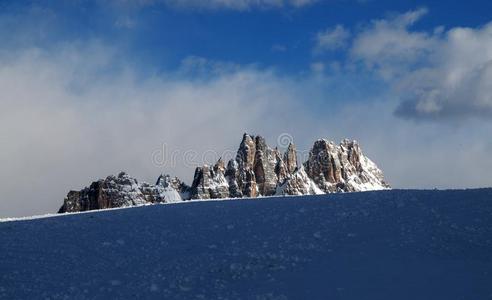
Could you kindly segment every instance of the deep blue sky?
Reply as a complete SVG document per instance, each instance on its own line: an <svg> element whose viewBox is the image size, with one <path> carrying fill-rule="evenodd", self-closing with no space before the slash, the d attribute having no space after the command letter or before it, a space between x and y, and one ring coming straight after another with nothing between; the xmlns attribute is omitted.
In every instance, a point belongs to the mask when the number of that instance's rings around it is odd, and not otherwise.
<svg viewBox="0 0 492 300"><path fill-rule="evenodd" d="M492 2L480 0L460 1L404 1L382 0L352 1L320 1L320 2L298 8L286 7L281 9L273 8L256 8L245 10L217 8L211 9L179 8L157 3L146 5L134 4L140 1L37 1L33 3L29 1L3 1L0 5L1 13L9 15L15 14L26 15L17 26L27 26L48 23L39 33L38 45L48 47L50 42L84 39L100 39L112 44L118 45L125 60L139 67L149 67L154 72L176 68L185 57L192 55L214 60L226 61L241 64L256 64L262 67L275 67L283 72L298 73L306 70L313 58L312 49L316 33L323 29L340 24L355 31L374 19L382 18L393 12L398 13L425 7L429 9L430 14L413 27L418 30L429 30L442 25L446 27L465 26L474 27L482 25L490 21L492 10ZM345 55L337 50L323 55L329 59L337 59ZM118 26L122 23L129 22L130 26ZM43 10L39 12L25 12L36 9Z"/></svg>

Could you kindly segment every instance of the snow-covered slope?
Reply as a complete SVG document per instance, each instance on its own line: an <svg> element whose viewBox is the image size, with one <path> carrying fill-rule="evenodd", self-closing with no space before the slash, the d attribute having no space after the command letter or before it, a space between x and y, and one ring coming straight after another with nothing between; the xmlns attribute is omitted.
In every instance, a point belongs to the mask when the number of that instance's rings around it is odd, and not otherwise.
<svg viewBox="0 0 492 300"><path fill-rule="evenodd" d="M385 191L308 196L264 198L260 200L202 201L111 210L24 221L0 222L0 299L260 299L433 299L490 299L492 292L492 189L460 191Z"/></svg>

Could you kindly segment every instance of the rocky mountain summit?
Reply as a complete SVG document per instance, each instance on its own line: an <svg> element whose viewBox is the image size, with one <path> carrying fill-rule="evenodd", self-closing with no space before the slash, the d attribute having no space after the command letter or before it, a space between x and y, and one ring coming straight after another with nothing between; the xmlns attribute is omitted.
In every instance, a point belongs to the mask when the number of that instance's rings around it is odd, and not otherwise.
<svg viewBox="0 0 492 300"><path fill-rule="evenodd" d="M389 189L390 187L384 180L382 171L368 158L363 154L357 141L343 140L339 145L324 139L317 140L310 151L307 161L302 164L298 162L297 152L294 144L290 143L283 154L276 148L270 148L263 137L244 134L235 159L231 159L227 164L220 158L214 166L206 165L196 168L192 185L188 186L177 178L160 174L155 185L140 182L123 172L115 176L111 175L95 182L80 191L70 191L59 211L61 213L156 203L169 203L197 199L236 198L281 195L302 195Z"/></svg>

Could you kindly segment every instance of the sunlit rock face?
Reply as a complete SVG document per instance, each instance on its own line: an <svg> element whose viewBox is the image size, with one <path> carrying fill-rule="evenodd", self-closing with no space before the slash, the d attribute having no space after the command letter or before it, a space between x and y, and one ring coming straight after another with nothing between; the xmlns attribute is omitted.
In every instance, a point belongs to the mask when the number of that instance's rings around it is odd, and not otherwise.
<svg viewBox="0 0 492 300"><path fill-rule="evenodd" d="M291 174L295 172L298 166L297 163L297 154L295 145L293 143L289 143L288 147L284 155L284 163L286 167L287 171L287 172Z"/></svg>
<svg viewBox="0 0 492 300"><path fill-rule="evenodd" d="M360 147L356 141L343 140L338 146L330 141L320 139L315 142L309 154L309 158L304 164L308 176L324 193L339 192L348 192L387 189L389 186L384 180L382 171L368 158L362 154Z"/></svg>
<svg viewBox="0 0 492 300"><path fill-rule="evenodd" d="M283 154L276 148L270 148L263 137L249 135L245 133L240 144L235 158L226 163L220 158L214 166L205 165L196 168L192 185L188 186L177 178L166 175L160 175L155 185L140 182L123 172L116 176L112 175L94 182L90 186L78 191L69 192L59 212L70 212L156 203L171 203L194 199L236 198L281 195L302 195L389 189L389 185L384 181L383 172L368 158L363 153L357 141L344 140L339 144L323 139L317 140L312 147L307 162L299 164L295 145L291 142Z"/></svg>

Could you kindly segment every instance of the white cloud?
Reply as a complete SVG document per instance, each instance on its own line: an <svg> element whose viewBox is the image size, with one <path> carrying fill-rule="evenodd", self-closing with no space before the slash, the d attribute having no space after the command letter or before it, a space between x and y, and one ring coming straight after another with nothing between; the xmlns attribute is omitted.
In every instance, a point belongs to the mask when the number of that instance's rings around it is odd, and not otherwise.
<svg viewBox="0 0 492 300"><path fill-rule="evenodd" d="M312 4L317 0L207 0L167 0L168 4L178 7L187 8L201 8L214 9L221 8L237 10L246 10L254 8L269 8L294 7L300 7Z"/></svg>
<svg viewBox="0 0 492 300"><path fill-rule="evenodd" d="M236 10L265 9L291 7L298 8L312 4L320 0L114 0L115 4L126 6L145 6L159 4L165 4L173 7L185 9L191 8L192 9L225 9Z"/></svg>
<svg viewBox="0 0 492 300"><path fill-rule="evenodd" d="M386 19L372 21L371 25L356 35L350 53L357 60L363 61L368 68L375 69L386 78L391 78L398 74L405 72L413 65L425 61L427 53L434 50L435 42L433 38L424 32L412 32L408 30L416 21L427 13L427 9L420 9L418 10L409 12Z"/></svg>
<svg viewBox="0 0 492 300"><path fill-rule="evenodd" d="M245 69L245 66L229 62L218 61L210 60L206 58L197 56L188 56L183 59L180 66L179 71L181 74L189 76L208 76L213 75L215 76L228 74L240 71ZM250 67L253 68L253 66Z"/></svg>
<svg viewBox="0 0 492 300"><path fill-rule="evenodd" d="M315 53L320 53L324 52L338 49L343 48L347 45L348 40L350 36L350 32L341 25L336 25L335 27L326 29L326 30L318 32L315 39L316 43L314 50Z"/></svg>
<svg viewBox="0 0 492 300"><path fill-rule="evenodd" d="M289 1L288 1L291 5L299 7L306 5L309 5L313 3L318 2L318 0L291 0Z"/></svg>
<svg viewBox="0 0 492 300"><path fill-rule="evenodd" d="M398 115L410 118L423 118L437 120L447 118L457 119L480 116L490 118L492 111L492 22L480 28L452 28L446 31L441 26L430 32L412 30L412 25L427 12L424 8L388 19L374 21L371 25L357 35L351 49L351 55L357 61L361 61L370 69L376 71L393 84L404 101L397 110Z"/></svg>

